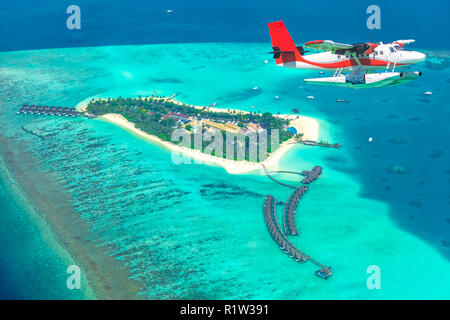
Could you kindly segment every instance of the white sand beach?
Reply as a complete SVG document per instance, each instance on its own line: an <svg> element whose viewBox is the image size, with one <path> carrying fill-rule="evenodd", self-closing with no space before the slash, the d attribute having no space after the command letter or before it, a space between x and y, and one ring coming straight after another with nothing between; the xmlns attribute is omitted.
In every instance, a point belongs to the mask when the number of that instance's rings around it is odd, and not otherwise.
<svg viewBox="0 0 450 320"><path fill-rule="evenodd" d="M268 168L275 168L282 157L295 145L291 139L281 144L277 150L269 155L267 159L258 163L246 161L238 161L221 158L206 154L200 151L176 145L172 143L162 140L156 136L147 133L135 127L134 123L129 121L119 114L107 114L100 117L100 118L117 125L151 142L160 144L173 152L172 157L179 157L182 155L194 159L196 163L214 164L223 167L229 174L242 174L254 171L261 170L263 164ZM319 136L319 124L317 120L310 117L295 115L273 115L275 116L290 119L290 126L296 128L297 132L303 133L303 139L316 141ZM244 113L248 112L235 109L222 109L209 107L209 111L220 112L228 112L232 111ZM77 110L86 111L88 100L87 98L77 105ZM203 106L189 106L203 109ZM182 103L172 99L173 102L181 104Z"/></svg>

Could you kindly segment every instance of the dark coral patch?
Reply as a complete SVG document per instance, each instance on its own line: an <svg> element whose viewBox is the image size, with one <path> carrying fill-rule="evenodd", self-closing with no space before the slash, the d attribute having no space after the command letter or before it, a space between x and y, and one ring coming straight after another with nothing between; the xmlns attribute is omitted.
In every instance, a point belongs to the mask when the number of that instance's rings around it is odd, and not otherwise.
<svg viewBox="0 0 450 320"><path fill-rule="evenodd" d="M411 201L408 203L412 206L419 208L421 208L423 204L422 203L422 202L415 200Z"/></svg>
<svg viewBox="0 0 450 320"><path fill-rule="evenodd" d="M435 159L442 158L444 155L444 150L440 150L441 149L437 150L432 150L432 151L429 155L429 157Z"/></svg>
<svg viewBox="0 0 450 320"><path fill-rule="evenodd" d="M403 138L392 138L388 141L392 144L395 145L400 145L405 144L408 142Z"/></svg>
<svg viewBox="0 0 450 320"><path fill-rule="evenodd" d="M386 172L389 174L405 174L410 172L411 171L410 167L407 166L403 164L394 164L387 168Z"/></svg>
<svg viewBox="0 0 450 320"><path fill-rule="evenodd" d="M441 244L445 247L450 247L450 241L446 240L441 240Z"/></svg>

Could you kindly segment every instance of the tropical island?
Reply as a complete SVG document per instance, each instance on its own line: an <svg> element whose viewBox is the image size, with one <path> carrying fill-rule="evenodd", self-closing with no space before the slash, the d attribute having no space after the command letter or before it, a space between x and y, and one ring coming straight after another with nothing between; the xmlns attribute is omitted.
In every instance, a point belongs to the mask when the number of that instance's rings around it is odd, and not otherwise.
<svg viewBox="0 0 450 320"><path fill-rule="evenodd" d="M318 123L315 119L294 114L297 110L287 115L243 111L234 109L221 109L211 106L198 106L190 105L174 100L174 96L170 97L153 97L92 99L81 108L89 117L98 117L121 126L149 140L159 142L174 151L178 151L195 159L209 162L213 162L222 166L230 173L241 173L261 169L261 164L269 166L279 160L286 151L296 142L307 140L317 141L318 135ZM216 140L216 134L221 134L224 142L231 135L245 152L245 156L238 157L234 152L232 158L226 156L226 143L218 145L223 149L223 153L219 154L207 148ZM261 135L265 135L267 144L263 146L267 149L267 157L261 158L259 149L256 158L250 156L250 145L255 142L250 138ZM173 141L173 132L178 129L186 135L192 137L189 144L178 144ZM203 137L209 131L215 133L214 139L206 141L202 140L200 145L196 145L194 136L200 130ZM272 136L280 144L271 145Z"/></svg>

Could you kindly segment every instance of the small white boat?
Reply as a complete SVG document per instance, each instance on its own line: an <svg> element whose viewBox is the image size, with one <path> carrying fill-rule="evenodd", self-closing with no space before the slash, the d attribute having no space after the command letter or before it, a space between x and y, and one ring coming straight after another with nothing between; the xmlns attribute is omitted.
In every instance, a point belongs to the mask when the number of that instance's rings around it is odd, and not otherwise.
<svg viewBox="0 0 450 320"><path fill-rule="evenodd" d="M264 60L264 63L267 64L268 62L268 60Z"/></svg>
<svg viewBox="0 0 450 320"><path fill-rule="evenodd" d="M277 96L273 97L277 100L279 99L279 96Z"/></svg>
<svg viewBox="0 0 450 320"><path fill-rule="evenodd" d="M307 99L309 99L313 100L314 98L314 96L307 96Z"/></svg>
<svg viewBox="0 0 450 320"><path fill-rule="evenodd" d="M368 140L370 144L371 142L372 144L373 139L371 136Z"/></svg>
<svg viewBox="0 0 450 320"><path fill-rule="evenodd" d="M258 86L256 86L251 89L255 90L258 90L259 89Z"/></svg>
<svg viewBox="0 0 450 320"><path fill-rule="evenodd" d="M165 11L167 12L165 13L172 13L175 11L171 9L169 9Z"/></svg>
<svg viewBox="0 0 450 320"><path fill-rule="evenodd" d="M432 95L432 92L430 91L428 91L423 94L425 95Z"/></svg>
<svg viewBox="0 0 450 320"><path fill-rule="evenodd" d="M341 102L345 102L345 100L343 99L338 99L335 101L340 103Z"/></svg>

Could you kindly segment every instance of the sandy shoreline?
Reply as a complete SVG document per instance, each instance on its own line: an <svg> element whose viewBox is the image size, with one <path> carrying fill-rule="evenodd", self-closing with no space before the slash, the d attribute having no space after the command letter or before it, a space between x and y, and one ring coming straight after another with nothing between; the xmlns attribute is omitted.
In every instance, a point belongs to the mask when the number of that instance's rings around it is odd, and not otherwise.
<svg viewBox="0 0 450 320"><path fill-rule="evenodd" d="M254 171L261 170L263 165L269 168L275 168L280 160L294 145L291 140L283 142L275 152L271 153L267 159L261 162L257 163L246 161L237 161L221 158L206 154L201 151L179 146L162 140L156 136L147 133L135 127L134 123L130 122L121 115L112 113L99 117L104 120L117 125L151 142L160 144L173 152L173 156L178 154L186 156L193 159L198 163L213 164L223 167L229 174L242 174ZM274 115L274 116L292 120L289 125L296 128L297 132L302 132L304 140L318 140L319 134L319 124L317 120L310 117L295 115ZM221 109L212 107L208 107L209 111L220 112L229 112L231 110L245 114L250 112L234 109ZM77 110L86 111L88 98L77 104ZM203 106L190 106L196 108L203 109ZM181 104L181 102L171 99L174 103Z"/></svg>

